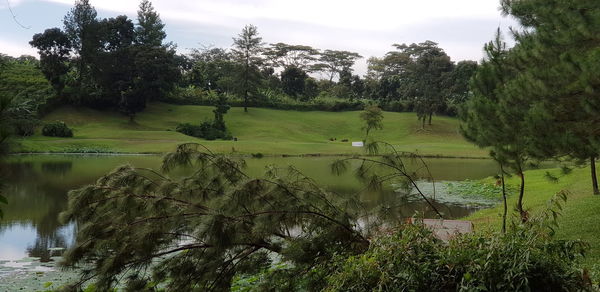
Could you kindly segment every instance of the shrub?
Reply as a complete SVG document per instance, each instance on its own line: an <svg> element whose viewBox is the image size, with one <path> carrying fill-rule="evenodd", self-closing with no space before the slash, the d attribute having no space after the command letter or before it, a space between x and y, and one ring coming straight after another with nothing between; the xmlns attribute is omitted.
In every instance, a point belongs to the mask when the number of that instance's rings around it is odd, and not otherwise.
<svg viewBox="0 0 600 292"><path fill-rule="evenodd" d="M505 234L482 233L460 236L446 243L437 239L425 227L409 225L403 227L393 235L381 237L373 242L366 253L336 261L335 272L328 277L325 291L522 291L581 291L589 288L580 271L575 264L585 248L584 244L578 241L570 241L554 240L536 228L517 226Z"/></svg>
<svg viewBox="0 0 600 292"><path fill-rule="evenodd" d="M366 253L343 260L335 273L327 279L327 291L484 291L580 291L586 289L581 272L573 265L577 256L582 250L582 243L550 240L530 230L517 228L506 234L478 234L458 237L448 243L436 239L429 230L419 226L405 226L395 234L383 237L374 242Z"/></svg>
<svg viewBox="0 0 600 292"><path fill-rule="evenodd" d="M42 130L42 135L50 137L73 137L73 133L71 129L64 122L60 121L56 121L56 122L45 124Z"/></svg>
<svg viewBox="0 0 600 292"><path fill-rule="evenodd" d="M208 140L214 140L218 139L231 140L232 138L230 134L225 131L216 128L212 122L206 121L199 125L195 125L188 123L177 124L176 131L189 136L200 138Z"/></svg>

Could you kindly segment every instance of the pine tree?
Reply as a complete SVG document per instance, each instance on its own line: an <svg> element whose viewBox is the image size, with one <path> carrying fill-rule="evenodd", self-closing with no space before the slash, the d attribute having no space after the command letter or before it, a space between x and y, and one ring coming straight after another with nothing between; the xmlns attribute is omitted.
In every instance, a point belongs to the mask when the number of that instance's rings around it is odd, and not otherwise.
<svg viewBox="0 0 600 292"><path fill-rule="evenodd" d="M271 267L273 259L279 259L290 266L272 275L290 287L295 287L300 281L323 285L322 277L301 276L321 265L325 265L337 256L348 256L363 253L370 244L369 238L381 231L384 217L399 220L397 212L391 212L398 202L384 206L379 210L368 209L359 199L360 194L337 194L327 191L293 167L282 168L268 167L264 175L250 178L244 171L245 161L213 153L202 145L190 143L178 146L176 152L167 154L163 160L162 172L129 166L119 167L93 184L70 192L68 210L61 214L61 221L78 223L76 242L64 255L63 265L81 268L81 279L74 288L91 279L99 291L108 291L117 284L126 285L127 291L145 291L150 285L169 291L228 291L235 276L254 275ZM415 189L439 217L443 216L416 184L417 176L407 165L423 168L420 157L397 151L390 144L381 145L392 150L379 153L380 143L371 143L367 148L370 154L381 154L381 159L369 157L347 157L334 162L331 167L333 173L340 174L358 164L354 174L371 189L379 189L390 183L403 183ZM169 175L181 167L188 169L189 176ZM413 162L408 165L402 161L408 156ZM383 169L382 176L373 169ZM314 287L308 291L320 291Z"/></svg>
<svg viewBox="0 0 600 292"><path fill-rule="evenodd" d="M530 100L536 104L531 116L533 146L537 152L549 157L566 156L579 160L590 160L592 186L594 194L600 194L595 171L595 163L600 154L598 127L600 108L600 57L598 50L600 23L600 2L583 0L566 1L558 0L528 0L524 1L504 0L502 4L504 12L517 18L524 27L523 31L514 31L519 47L515 53L522 68L512 86L514 93Z"/></svg>
<svg viewBox="0 0 600 292"><path fill-rule="evenodd" d="M74 6L65 17L63 21L65 32L69 38L70 44L78 58L76 61L77 67L78 87L94 87L90 74L90 67L93 66L94 58L97 52L99 43L98 38L98 26L97 13L94 7L92 7L88 0L77 0Z"/></svg>
<svg viewBox="0 0 600 292"><path fill-rule="evenodd" d="M255 92L257 84L256 77L257 67L261 61L260 54L263 49L262 38L259 36L257 27L253 25L246 25L238 36L237 38L233 38L234 44L234 48L231 50L234 56L243 67L242 75L243 85L244 111L247 113L249 94Z"/></svg>
<svg viewBox="0 0 600 292"><path fill-rule="evenodd" d="M532 157L530 153L530 130L527 115L531 105L519 95L515 95L507 85L514 77L519 69L515 66L511 50L507 50L505 42L501 38L500 30L498 30L495 40L485 45L486 58L479 67L471 83L473 94L470 100L466 103L465 108L461 114L461 132L468 140L481 147L491 147L490 155L503 166L511 170L519 176L521 180L519 195L516 208L520 215L522 220L526 221L528 216L523 207L523 201L525 186L524 168L527 161Z"/></svg>
<svg viewBox="0 0 600 292"><path fill-rule="evenodd" d="M137 13L138 17L138 22L135 29L136 41L137 44L154 47L162 46L166 35L164 28L165 26L149 0L144 0L139 4L139 9Z"/></svg>

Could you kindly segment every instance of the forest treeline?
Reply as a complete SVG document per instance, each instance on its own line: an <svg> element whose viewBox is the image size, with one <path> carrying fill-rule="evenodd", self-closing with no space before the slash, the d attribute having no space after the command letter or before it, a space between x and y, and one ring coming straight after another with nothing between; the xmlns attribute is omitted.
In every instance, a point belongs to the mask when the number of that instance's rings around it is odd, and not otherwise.
<svg viewBox="0 0 600 292"><path fill-rule="evenodd" d="M123 15L112 18L99 18L93 6L86 0L78 0L64 19L62 28L50 28L34 35L30 44L38 50L39 61L31 57L14 58L3 56L4 60L16 65L18 71L24 64L40 69L53 90L49 91L41 85L47 98L36 102L41 105L49 98L51 105L64 104L82 105L100 109L116 109L132 117L144 109L147 102L160 100L180 104L214 105L222 94L232 106L279 108L283 109L339 111L364 109L365 105L373 103L388 111L415 111L425 126L435 114L456 115L458 106L469 97L468 81L478 66L476 61L453 62L437 43L430 41L412 44L394 44L393 49L383 56L367 58L368 72L363 76L356 75L352 67L362 56L355 52L315 48L307 45L263 42L257 27L248 24L234 37L231 48L205 47L193 49L187 54L177 53L175 44L166 42L165 25L149 1L142 1L135 20ZM1 81L0 88L10 87L6 81Z"/></svg>

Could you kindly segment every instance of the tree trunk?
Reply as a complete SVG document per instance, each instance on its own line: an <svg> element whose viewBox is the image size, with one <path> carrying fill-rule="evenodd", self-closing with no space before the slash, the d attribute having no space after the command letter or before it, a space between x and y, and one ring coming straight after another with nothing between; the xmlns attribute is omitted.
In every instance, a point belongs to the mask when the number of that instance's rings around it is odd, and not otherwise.
<svg viewBox="0 0 600 292"><path fill-rule="evenodd" d="M503 166L504 165L500 164L501 174L502 193L503 197L503 208L502 227L502 234L506 233L506 222L508 209L507 204L507 200L505 186L505 180Z"/></svg>
<svg viewBox="0 0 600 292"><path fill-rule="evenodd" d="M596 172L596 167L595 158L593 155L590 159L590 165L592 182L593 192L594 195L600 195L600 191L598 187L598 182Z"/></svg>
<svg viewBox="0 0 600 292"><path fill-rule="evenodd" d="M428 125L431 126L432 124L432 112L430 112L429 115Z"/></svg>
<svg viewBox="0 0 600 292"><path fill-rule="evenodd" d="M517 211L519 212L522 222L526 222L528 218L526 217L528 217L526 213L523 208L523 200L525 185L525 181L523 172L520 166L519 169L519 174L521 181L520 187L520 191L517 206Z"/></svg>
<svg viewBox="0 0 600 292"><path fill-rule="evenodd" d="M244 73L244 112L248 112L248 64L246 64L246 70Z"/></svg>

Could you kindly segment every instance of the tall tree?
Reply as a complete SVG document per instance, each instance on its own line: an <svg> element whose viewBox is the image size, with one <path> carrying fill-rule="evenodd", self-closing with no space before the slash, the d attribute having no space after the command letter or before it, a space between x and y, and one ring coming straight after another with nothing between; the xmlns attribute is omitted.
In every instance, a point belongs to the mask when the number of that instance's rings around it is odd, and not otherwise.
<svg viewBox="0 0 600 292"><path fill-rule="evenodd" d="M408 70L405 73L411 82L405 93L415 98L415 109L418 117L422 122L423 129L427 119L430 126L432 122L432 116L445 101L443 84L444 84L448 73L452 71L453 67L453 63L448 55L434 42L427 41L419 44L403 45L395 45L400 52L408 55L413 60L409 64Z"/></svg>
<svg viewBox="0 0 600 292"><path fill-rule="evenodd" d="M267 59L272 67L286 69L290 67L295 67L305 71L311 71L311 66L317 59L319 53L318 50L306 45L293 45L282 43L277 43L275 44L271 44L263 50L263 54Z"/></svg>
<svg viewBox="0 0 600 292"><path fill-rule="evenodd" d="M234 44L234 48L231 50L234 56L243 67L242 75L243 85L244 111L248 112L248 101L250 93L256 91L256 73L258 70L257 66L261 63L260 53L262 52L263 48L262 38L259 35L257 27L253 25L246 25L238 36L237 38L233 38Z"/></svg>
<svg viewBox="0 0 600 292"><path fill-rule="evenodd" d="M320 55L319 61L321 62L319 66L320 70L327 72L330 83L334 78L334 77L344 71L352 72L352 67L358 59L363 57L359 54L354 52L334 50L324 50Z"/></svg>
<svg viewBox="0 0 600 292"><path fill-rule="evenodd" d="M514 78L519 68L515 66L514 55L507 48L501 37L499 29L495 39L485 46L486 58L481 64L472 80L471 85L473 92L473 97L467 101L465 109L461 114L461 132L468 140L481 147L491 147L490 155L504 167L510 169L520 177L521 184L516 208L524 222L529 216L523 207L523 202L525 187L524 167L526 162L531 158L531 128L528 122L528 113L531 107L530 101L508 90L505 85Z"/></svg>
<svg viewBox="0 0 600 292"><path fill-rule="evenodd" d="M547 1L529 0L525 1L501 0L504 13L514 16L523 26L523 31L514 31L515 38L519 44L518 61L524 65L511 87L515 92L536 103L535 110L530 122L537 130L532 137L537 151L549 156L569 156L578 160L589 160L593 194L600 194L596 174L596 160L600 155L599 120L600 112L600 57L598 51L600 20L597 13L600 9L600 2L579 0L569 1L551 0Z"/></svg>
<svg viewBox="0 0 600 292"><path fill-rule="evenodd" d="M91 77L89 72L98 48L98 26L97 13L94 7L92 7L88 0L77 0L73 8L68 12L63 21L65 32L69 38L72 47L76 56L77 69L76 74L79 86L84 86L93 87Z"/></svg>
<svg viewBox="0 0 600 292"><path fill-rule="evenodd" d="M58 28L50 28L52 29L47 29L42 33L35 34L29 44L37 49L40 56L40 67L43 74L53 87L59 96L62 92L65 86L67 72L69 71L69 67L68 63L71 50L71 43L67 35Z"/></svg>
<svg viewBox="0 0 600 292"><path fill-rule="evenodd" d="M135 40L137 44L148 46L162 46L163 42L166 37L166 34L163 27L165 26L149 0L142 0L139 6L139 9L137 13L137 22L135 30Z"/></svg>

